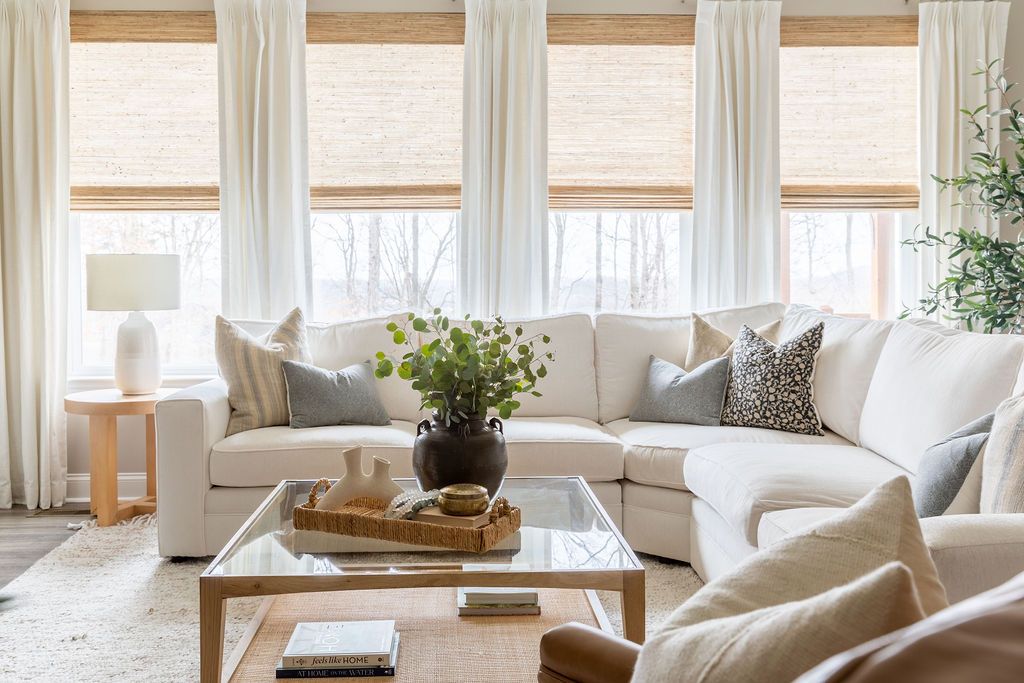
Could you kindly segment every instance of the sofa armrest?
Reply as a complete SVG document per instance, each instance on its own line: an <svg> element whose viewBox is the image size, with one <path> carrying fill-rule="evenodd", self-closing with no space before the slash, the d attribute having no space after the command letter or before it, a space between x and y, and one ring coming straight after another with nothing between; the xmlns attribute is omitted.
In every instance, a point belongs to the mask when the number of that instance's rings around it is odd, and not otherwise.
<svg viewBox="0 0 1024 683"><path fill-rule="evenodd" d="M225 437L230 413L226 383L218 378L174 393L156 404L158 538L160 555L165 556L202 556L210 554L205 537L205 496L210 487L209 460L212 446Z"/></svg>
<svg viewBox="0 0 1024 683"><path fill-rule="evenodd" d="M589 683L628 683L632 676L640 646L595 628L574 622L555 627L543 635L540 645L540 670L537 677L540 683L558 682Z"/></svg>
<svg viewBox="0 0 1024 683"><path fill-rule="evenodd" d="M920 520L923 534L951 604L996 587L1024 570L1024 514L965 514L931 517Z"/></svg>

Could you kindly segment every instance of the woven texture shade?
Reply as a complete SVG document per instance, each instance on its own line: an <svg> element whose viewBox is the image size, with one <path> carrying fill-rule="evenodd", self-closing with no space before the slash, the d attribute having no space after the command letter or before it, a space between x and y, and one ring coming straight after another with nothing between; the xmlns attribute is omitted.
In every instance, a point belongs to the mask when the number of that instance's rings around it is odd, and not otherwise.
<svg viewBox="0 0 1024 683"><path fill-rule="evenodd" d="M614 206L687 208L692 202L693 152L693 46L665 45L549 45L549 176L552 208L596 208Z"/></svg>
<svg viewBox="0 0 1024 683"><path fill-rule="evenodd" d="M196 43L76 43L72 43L69 61L71 177L76 196L97 194L82 188L151 187L215 187L219 181L219 160L216 45ZM181 194L194 196L194 190Z"/></svg>
<svg viewBox="0 0 1024 683"><path fill-rule="evenodd" d="M311 44L307 46L307 88L308 98L310 179L314 208L392 207L416 205L437 206L458 205L461 174L463 46L459 45L388 44L378 45L346 44Z"/></svg>
<svg viewBox="0 0 1024 683"><path fill-rule="evenodd" d="M917 205L918 162L917 139L917 47L864 47L834 46L782 48L780 59L780 148L784 204L791 208L813 206L912 207Z"/></svg>

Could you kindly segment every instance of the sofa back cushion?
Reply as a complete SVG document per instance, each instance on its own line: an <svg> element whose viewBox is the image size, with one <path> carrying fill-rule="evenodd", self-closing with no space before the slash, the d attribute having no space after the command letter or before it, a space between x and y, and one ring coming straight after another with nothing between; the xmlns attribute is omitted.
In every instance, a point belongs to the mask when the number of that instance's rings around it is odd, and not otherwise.
<svg viewBox="0 0 1024 683"><path fill-rule="evenodd" d="M690 316L649 316L629 314L606 313L595 316L595 346L600 422L605 423L628 417L638 398L646 378L651 354L681 367L685 364L690 332ZM750 306L711 310L699 312L703 319L726 334L736 337L744 324L756 328L782 318L785 308L782 304L769 303Z"/></svg>
<svg viewBox="0 0 1024 683"><path fill-rule="evenodd" d="M380 350L399 359L406 351L393 343L392 334L385 329L388 321L404 322L407 318L403 315L389 316L329 324L306 323L307 338L313 364L329 370L340 370L351 365L369 360L375 365L375 354ZM419 394L411 388L411 384L393 375L383 380L377 380L377 389L380 399L391 419L417 422L421 418ZM275 323L248 320L235 322L251 334L258 337L269 332Z"/></svg>
<svg viewBox="0 0 1024 683"><path fill-rule="evenodd" d="M591 317L586 314L569 314L508 321L510 328L522 326L525 337L541 334L549 335L551 342L547 345L538 342L536 349L537 353L550 351L555 354L554 362L545 362L548 371L547 376L537 383L537 390L543 395L539 397L525 394L516 397L522 406L513 413L517 417L577 417L596 421L598 417L598 406L596 376L594 360L594 331Z"/></svg>
<svg viewBox="0 0 1024 683"><path fill-rule="evenodd" d="M814 381L814 403L825 426L850 441L858 444L861 414L878 358L894 322L847 318L827 314L817 309L802 305L792 305L787 310L783 319L780 341L788 340L819 323L824 323L824 334L821 349L816 361Z"/></svg>
<svg viewBox="0 0 1024 683"><path fill-rule="evenodd" d="M971 333L940 334L915 324L896 322L883 347L867 395L862 413L859 434L861 444L915 474L924 450L966 424L994 410L1000 402L1011 394L1024 356L1024 339L1007 335L987 335Z"/></svg>

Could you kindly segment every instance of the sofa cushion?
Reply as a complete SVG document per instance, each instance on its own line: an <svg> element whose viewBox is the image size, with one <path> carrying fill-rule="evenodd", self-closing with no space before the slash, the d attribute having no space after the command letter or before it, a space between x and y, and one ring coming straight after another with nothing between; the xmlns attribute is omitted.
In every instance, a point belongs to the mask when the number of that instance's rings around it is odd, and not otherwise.
<svg viewBox="0 0 1024 683"><path fill-rule="evenodd" d="M623 465L622 444L611 432L593 421L575 417L514 417L504 422L504 432L507 444L509 463L507 476L566 476L579 475L590 481L615 481L623 478Z"/></svg>
<svg viewBox="0 0 1024 683"><path fill-rule="evenodd" d="M823 340L815 366L814 385L814 402L825 426L850 441L857 442L862 409L877 361L893 325L892 321L878 321L848 318L828 314L807 306L794 305L789 307L783 319L780 339L790 339L821 322L825 325Z"/></svg>
<svg viewBox="0 0 1024 683"><path fill-rule="evenodd" d="M242 487L275 485L285 479L316 479L323 477L336 478L345 472L345 466L341 454L343 448L362 445L364 467L368 472L372 456L378 456L392 462L391 475L395 477L412 477L411 452L417 426L410 422L395 420L388 426L345 425L295 429L284 427L271 427L243 432L227 437L213 446L210 458L210 477L212 485Z"/></svg>
<svg viewBox="0 0 1024 683"><path fill-rule="evenodd" d="M315 479L326 476L333 478L345 472L340 450L352 446L363 446L364 469L370 470L370 457L378 456L390 461L392 477L412 477L411 452L416 431L415 423L395 420L389 426L362 426L350 425L296 429L276 427L253 430L233 435L214 445L210 459L211 484L218 486L274 486L283 479ZM561 476L578 475L592 481L615 481L623 477L622 444L609 432L594 422L579 418L514 418L503 423L509 454L508 476Z"/></svg>
<svg viewBox="0 0 1024 683"><path fill-rule="evenodd" d="M848 507L881 483L907 472L867 449L852 446L755 444L740 444L721 444L690 450L683 464L685 483L691 491L710 505L750 544L757 544L758 526L762 515L769 511L803 507Z"/></svg>
<svg viewBox="0 0 1024 683"><path fill-rule="evenodd" d="M911 472L916 472L919 461L927 448L962 426L994 410L1002 400L1010 395L1024 356L1024 340L1010 335L955 334L947 336L909 323L896 323L883 347L866 398L859 431L861 445L878 453Z"/></svg>
<svg viewBox="0 0 1024 683"><path fill-rule="evenodd" d="M605 423L627 417L638 399L647 372L650 354L683 367L686 357L690 331L690 316L647 316L605 313L597 315L595 321L595 349L600 422ZM769 303L699 312L704 320L734 338L744 323L756 328L782 318L785 308L782 304Z"/></svg>
<svg viewBox="0 0 1024 683"><path fill-rule="evenodd" d="M598 419L597 383L594 356L594 332L591 317L583 313L512 321L508 325L513 329L518 325L522 326L525 338L539 333L548 335L552 341L548 345L538 344L537 351L552 351L555 355L555 361L546 363L548 374L537 383L537 389L543 396L537 397L526 394L515 397L522 405L514 414L520 417L551 417L572 416L594 421Z"/></svg>
<svg viewBox="0 0 1024 683"><path fill-rule="evenodd" d="M757 545L759 549L763 549L794 532L815 525L839 512L844 508L830 507L804 507L768 512L762 515L758 526L757 539Z"/></svg>
<svg viewBox="0 0 1024 683"><path fill-rule="evenodd" d="M810 436L765 429L728 426L713 427L682 424L639 422L618 420L606 426L624 442L624 470L626 478L635 482L664 487L685 490L687 485L684 479L683 463L690 449L721 443L804 444L851 445L846 440L831 432L826 432L824 436Z"/></svg>
<svg viewBox="0 0 1024 683"><path fill-rule="evenodd" d="M392 336L386 329L387 322L404 323L407 319L405 315L393 315L374 318L328 324L306 323L306 330L312 363L327 370L340 370L351 365L373 359L379 350L398 358L406 351L394 343ZM415 422L421 419L419 393L413 390L410 383L394 375L377 382L377 390L382 403L392 419ZM253 320L232 321L254 336L266 335L275 323Z"/></svg>

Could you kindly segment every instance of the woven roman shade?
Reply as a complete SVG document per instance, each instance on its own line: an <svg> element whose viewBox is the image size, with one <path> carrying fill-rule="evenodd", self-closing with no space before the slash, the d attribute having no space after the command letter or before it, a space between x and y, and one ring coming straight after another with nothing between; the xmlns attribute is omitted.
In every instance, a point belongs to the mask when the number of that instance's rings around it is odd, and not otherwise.
<svg viewBox="0 0 1024 683"><path fill-rule="evenodd" d="M219 177L218 107L216 45L211 43L142 42L72 42L69 60L70 102L70 176L72 188L72 209L148 209L172 204L177 208L216 209Z"/></svg>
<svg viewBox="0 0 1024 683"><path fill-rule="evenodd" d="M694 52L692 45L579 45L553 44L548 50L549 90L549 166L550 204L551 208L686 209L692 205Z"/></svg>
<svg viewBox="0 0 1024 683"><path fill-rule="evenodd" d="M869 46L831 45L810 47L782 47L780 57L780 150L784 208L898 209L918 206L917 95L917 49L913 46Z"/></svg>

